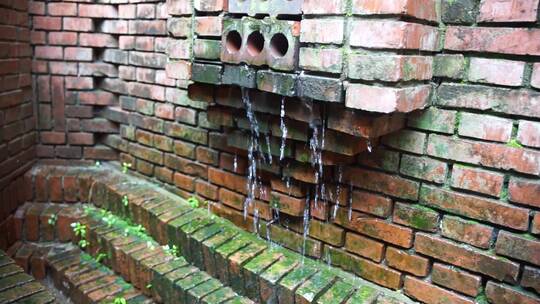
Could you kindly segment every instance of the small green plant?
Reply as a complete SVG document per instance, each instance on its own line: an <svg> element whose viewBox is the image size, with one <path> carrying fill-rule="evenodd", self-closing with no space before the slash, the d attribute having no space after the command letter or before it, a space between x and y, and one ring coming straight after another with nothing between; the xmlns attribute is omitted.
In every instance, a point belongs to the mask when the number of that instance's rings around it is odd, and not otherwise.
<svg viewBox="0 0 540 304"><path fill-rule="evenodd" d="M514 139L510 140L507 144L507 146L514 148L523 148L523 146L519 143L517 139Z"/></svg>
<svg viewBox="0 0 540 304"><path fill-rule="evenodd" d="M176 257L180 256L180 250L178 246L176 245L168 246L170 245L164 245L162 247L166 253L170 254Z"/></svg>
<svg viewBox="0 0 540 304"><path fill-rule="evenodd" d="M79 222L75 222L71 224L71 226L73 229L75 235L81 238L81 239L78 243L79 246L84 249L85 248L89 246L90 244L86 239L86 226L82 224Z"/></svg>
<svg viewBox="0 0 540 304"><path fill-rule="evenodd" d="M122 171L123 173L127 173L132 166L132 164L131 163L123 162L122 165Z"/></svg>
<svg viewBox="0 0 540 304"><path fill-rule="evenodd" d="M98 253L95 259L98 263L100 263L108 257L108 255L104 253Z"/></svg>
<svg viewBox="0 0 540 304"><path fill-rule="evenodd" d="M100 161L96 161L95 163L95 167L101 167L101 162Z"/></svg>
<svg viewBox="0 0 540 304"><path fill-rule="evenodd" d="M148 284L144 287L146 287L146 289L152 289L153 285L152 284Z"/></svg>
<svg viewBox="0 0 540 304"><path fill-rule="evenodd" d="M48 220L48 224L52 226L55 226L57 221L57 219L58 219L56 214L53 214Z"/></svg>
<svg viewBox="0 0 540 304"><path fill-rule="evenodd" d="M121 297L117 297L117 299L116 297L112 303L113 304L127 304L127 300L125 298Z"/></svg>
<svg viewBox="0 0 540 304"><path fill-rule="evenodd" d="M122 204L127 207L129 203L129 200L127 196L125 194L122 198Z"/></svg>
<svg viewBox="0 0 540 304"><path fill-rule="evenodd" d="M193 196L189 198L188 198L187 202L189 203L191 207L196 208L198 208L200 203L199 204L199 200L195 197Z"/></svg>

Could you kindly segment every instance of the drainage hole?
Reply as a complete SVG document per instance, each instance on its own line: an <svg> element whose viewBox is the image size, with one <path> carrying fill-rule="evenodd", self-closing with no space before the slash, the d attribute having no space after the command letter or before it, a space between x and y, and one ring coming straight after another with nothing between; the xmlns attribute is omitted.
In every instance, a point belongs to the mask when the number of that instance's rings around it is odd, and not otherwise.
<svg viewBox="0 0 540 304"><path fill-rule="evenodd" d="M234 53L238 52L240 49L242 45L242 40L241 36L238 31L233 30L228 33L226 37L226 47L229 52Z"/></svg>
<svg viewBox="0 0 540 304"><path fill-rule="evenodd" d="M248 36L247 43L247 48L248 52L251 56L255 56L261 53L264 47L264 43L265 41L264 37L259 31L255 31Z"/></svg>
<svg viewBox="0 0 540 304"><path fill-rule="evenodd" d="M281 33L276 33L271 39L270 43L270 47L272 54L276 57L282 57L286 55L288 51L289 47L289 43L288 40L285 35Z"/></svg>

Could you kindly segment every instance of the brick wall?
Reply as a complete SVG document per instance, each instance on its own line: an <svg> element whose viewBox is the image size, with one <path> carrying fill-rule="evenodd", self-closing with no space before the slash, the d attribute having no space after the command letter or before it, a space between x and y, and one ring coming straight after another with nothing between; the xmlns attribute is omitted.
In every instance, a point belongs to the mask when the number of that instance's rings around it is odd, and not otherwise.
<svg viewBox="0 0 540 304"><path fill-rule="evenodd" d="M425 303L453 302L538 303L540 290L540 136L540 31L537 0L490 0L396 1L391 4L374 1L303 1L304 14L280 17L299 24L299 34L286 37L298 42L297 65L290 71L253 62L240 68L221 54L227 7L222 1L157 1L123 1L93 5L87 1L53 2L31 1L34 84L38 110L39 143L36 149L40 158L81 159L116 159L133 165L132 169L164 183L185 197L196 195L209 203L212 211L251 231L258 225L262 235L292 249L339 266L373 282L397 290ZM273 163L259 163L259 185L244 219L244 203L251 194L248 190L249 147L253 139L243 97L249 96L260 127L260 142L265 146L268 133ZM318 146L324 170L321 175L311 164L310 145L314 132L325 133L326 146ZM280 160L281 95L286 95L284 120L288 130L284 160ZM301 217L307 209L311 219L307 227Z"/></svg>
<svg viewBox="0 0 540 304"><path fill-rule="evenodd" d="M9 216L24 200L24 194L22 190L23 179L22 174L31 167L35 158L35 143L36 139L35 124L35 114L32 99L31 55L28 7L28 1L1 1L0 6L0 207L0 228L5 225L11 225L11 220ZM3 235L0 239L0 245L4 245L9 237L12 242L12 236Z"/></svg>

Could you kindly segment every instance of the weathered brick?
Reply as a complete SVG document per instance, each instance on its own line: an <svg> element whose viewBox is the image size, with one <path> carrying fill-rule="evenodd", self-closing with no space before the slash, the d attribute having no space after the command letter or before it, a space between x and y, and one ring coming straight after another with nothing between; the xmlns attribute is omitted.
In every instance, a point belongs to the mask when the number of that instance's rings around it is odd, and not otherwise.
<svg viewBox="0 0 540 304"><path fill-rule="evenodd" d="M393 217L393 222L411 227L416 229L433 232L437 231L439 224L439 214L431 209L422 206L416 205L412 205L401 203L395 203Z"/></svg>
<svg viewBox="0 0 540 304"><path fill-rule="evenodd" d="M492 227L457 217L446 215L443 219L441 227L441 234L446 237L457 241L473 245L474 246L486 249L491 245L492 235L494 230Z"/></svg>
<svg viewBox="0 0 540 304"><path fill-rule="evenodd" d="M525 146L536 148L540 148L540 123L529 121L520 120L519 125L517 136L518 141Z"/></svg>
<svg viewBox="0 0 540 304"><path fill-rule="evenodd" d="M540 182L537 180L520 178L518 177L511 177L508 188L509 200L515 202L538 208L540 205L540 197L535 194L540 193Z"/></svg>
<svg viewBox="0 0 540 304"><path fill-rule="evenodd" d="M461 304L473 304L474 301L444 289L415 278L407 276L404 283L404 290L406 294L412 297L425 303L440 303L440 299L444 299L452 303Z"/></svg>
<svg viewBox="0 0 540 304"><path fill-rule="evenodd" d="M469 71L468 76L470 81L475 82L512 86L519 86L522 84L525 65L525 62L497 59L473 58L470 61Z"/></svg>
<svg viewBox="0 0 540 304"><path fill-rule="evenodd" d="M486 0L481 2L479 9L479 14L477 18L478 22L532 22L536 21L538 10L538 0L524 1L506 0L502 1Z"/></svg>
<svg viewBox="0 0 540 304"><path fill-rule="evenodd" d="M470 296L475 297L480 293L482 282L480 277L469 273L459 269L447 266L443 264L436 263L433 265L432 276L432 282L439 285L452 289Z"/></svg>
<svg viewBox="0 0 540 304"><path fill-rule="evenodd" d="M401 112L406 113L426 107L431 93L431 85L420 85L402 88L384 87L361 84L349 84L346 89L346 94L345 105L350 108L373 112L386 113Z"/></svg>
<svg viewBox="0 0 540 304"><path fill-rule="evenodd" d="M504 180L504 175L497 173L479 169L455 165L452 170L451 185L454 188L470 190L476 192L492 196L499 197L501 192Z"/></svg>
<svg viewBox="0 0 540 304"><path fill-rule="evenodd" d="M531 239L530 237L513 234L509 232L504 231L500 231L495 246L495 251L497 254L506 256L531 263L536 265L540 265L540 241L536 239Z"/></svg>
<svg viewBox="0 0 540 304"><path fill-rule="evenodd" d="M489 281L486 286L486 296L488 300L492 303L497 304L516 303L529 304L533 304L538 302L538 298L518 290L508 285L496 283L492 281Z"/></svg>
<svg viewBox="0 0 540 304"><path fill-rule="evenodd" d="M392 247L388 247L386 251L386 259L389 266L405 272L407 272L422 277L428 275L429 260L425 258L412 254L406 252Z"/></svg>
<svg viewBox="0 0 540 304"><path fill-rule="evenodd" d="M337 19L306 19L302 20L301 25L301 30L300 41L308 43L335 44L342 44L344 37L344 20L341 18Z"/></svg>

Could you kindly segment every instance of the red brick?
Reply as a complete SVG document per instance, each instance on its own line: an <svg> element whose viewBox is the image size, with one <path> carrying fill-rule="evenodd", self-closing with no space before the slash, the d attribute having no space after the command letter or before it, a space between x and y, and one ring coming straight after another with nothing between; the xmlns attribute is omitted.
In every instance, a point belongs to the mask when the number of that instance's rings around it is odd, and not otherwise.
<svg viewBox="0 0 540 304"><path fill-rule="evenodd" d="M476 58L472 58L470 62L469 73L468 75L469 81L476 82L511 86L520 86L523 81L525 62L497 59Z"/></svg>
<svg viewBox="0 0 540 304"><path fill-rule="evenodd" d="M174 184L178 187L187 191L194 191L195 187L195 178L181 173L176 172L175 174L174 172Z"/></svg>
<svg viewBox="0 0 540 304"><path fill-rule="evenodd" d="M537 292L540 292L540 268L536 268L529 266L525 266L524 269L521 281L521 286L525 287L529 287L533 289Z"/></svg>
<svg viewBox="0 0 540 304"><path fill-rule="evenodd" d="M539 0L529 0L525 1L521 0L483 0L480 5L480 10L477 19L478 22L535 22L537 17Z"/></svg>
<svg viewBox="0 0 540 304"><path fill-rule="evenodd" d="M435 27L419 24L400 21L372 20L355 20L351 25L351 31L356 34L351 36L350 45L355 46L369 48L383 49L387 48L392 49L416 49L428 51L434 51L437 49L439 36L438 29Z"/></svg>
<svg viewBox="0 0 540 304"><path fill-rule="evenodd" d="M41 132L40 134L40 138L43 143L50 144L64 144L66 139L65 133L59 132Z"/></svg>
<svg viewBox="0 0 540 304"><path fill-rule="evenodd" d="M197 180L195 183L195 189L196 193L204 197L205 198L216 201L218 197L218 187L215 186L201 180Z"/></svg>
<svg viewBox="0 0 540 304"><path fill-rule="evenodd" d="M405 15L431 21L438 21L436 3L432 1L428 0L416 1L418 0L406 0L384 1L358 0L353 0L353 14L364 15L372 15L376 14L387 15Z"/></svg>
<svg viewBox="0 0 540 304"><path fill-rule="evenodd" d="M497 254L520 260L537 265L540 265L540 241L537 239L532 239L527 236L523 236L515 234L505 231L500 231L497 240L495 247L495 251Z"/></svg>
<svg viewBox="0 0 540 304"><path fill-rule="evenodd" d="M536 88L540 88L540 63L535 63L533 66L533 73L531 79L531 85Z"/></svg>
<svg viewBox="0 0 540 304"><path fill-rule="evenodd" d="M345 105L350 108L363 110L369 112L388 113L399 112L406 113L426 107L431 93L431 86L427 85L421 85L410 87L400 88L376 86L361 84L349 84L346 91Z"/></svg>
<svg viewBox="0 0 540 304"><path fill-rule="evenodd" d="M62 18L58 17L47 17L35 16L37 17L33 17L33 29L54 30L60 30L62 26Z"/></svg>
<svg viewBox="0 0 540 304"><path fill-rule="evenodd" d="M346 167L343 172L343 181L348 182L352 185L370 190L384 193L393 196L406 199L417 199L418 197L419 183L405 179L397 176L375 171L370 171L365 169L350 167Z"/></svg>
<svg viewBox="0 0 540 304"><path fill-rule="evenodd" d="M449 50L460 51L469 51L524 55L540 55L540 29L512 28L490 27L492 28L482 27L449 26L446 32L446 36L444 48Z"/></svg>
<svg viewBox="0 0 540 304"><path fill-rule="evenodd" d="M469 273L456 268L437 263L433 264L432 277L432 282L438 285L446 287L457 291L473 297L476 297L480 292L482 284L482 280L480 276L473 275Z"/></svg>
<svg viewBox="0 0 540 304"><path fill-rule="evenodd" d="M354 191L352 194L352 208L355 210L371 214L382 217L386 217L390 215L392 207L392 200L384 196L371 193L363 191ZM348 203L348 201L344 200L339 203L343 205ZM342 191L346 191L344 188Z"/></svg>
<svg viewBox="0 0 540 304"><path fill-rule="evenodd" d="M189 1L185 1L167 0L167 4L168 12L171 15L188 15L192 13L193 11L191 3Z"/></svg>
<svg viewBox="0 0 540 304"><path fill-rule="evenodd" d="M86 133L80 132L82 133L68 133L68 143L72 145L94 145L95 141L94 138L94 134L90 133Z"/></svg>
<svg viewBox="0 0 540 304"><path fill-rule="evenodd" d="M519 127L517 137L518 140L522 145L536 148L540 148L540 123L536 122L528 121L521 120L519 123Z"/></svg>
<svg viewBox="0 0 540 304"><path fill-rule="evenodd" d="M49 44L54 45L76 45L77 43L77 33L67 32L51 32L48 34L48 38Z"/></svg>
<svg viewBox="0 0 540 304"><path fill-rule="evenodd" d="M457 241L462 242L478 247L486 249L490 247L492 236L494 229L488 226L456 217L446 215L443 219L441 227L441 234L446 237Z"/></svg>
<svg viewBox="0 0 540 304"><path fill-rule="evenodd" d="M308 43L335 44L342 44L344 37L344 19L305 19L301 21L301 30L300 41Z"/></svg>
<svg viewBox="0 0 540 304"><path fill-rule="evenodd" d="M540 193L540 181L515 177L511 177L508 188L509 196L509 200L522 204L538 208L540 207L540 196L537 194Z"/></svg>
<svg viewBox="0 0 540 304"><path fill-rule="evenodd" d="M94 30L94 27L92 19L88 18L71 18L65 17L67 18L63 18L63 29L69 31L89 32Z"/></svg>
<svg viewBox="0 0 540 304"><path fill-rule="evenodd" d="M510 282L516 282L519 271L519 264L499 257L487 252L474 249L468 246L456 243L434 236L422 233L417 233L414 247L417 252L465 269L481 273L494 278Z"/></svg>
<svg viewBox="0 0 540 304"><path fill-rule="evenodd" d="M83 17L102 18L118 18L118 13L116 7L112 5L98 4L79 4L79 16Z"/></svg>
<svg viewBox="0 0 540 304"><path fill-rule="evenodd" d="M412 245L413 234L411 229L397 225L354 211L352 213L351 220L349 220L348 211L341 207L337 212L336 217L334 221L339 225L371 237L377 239L406 248L410 248Z"/></svg>
<svg viewBox="0 0 540 304"><path fill-rule="evenodd" d="M473 304L474 301L439 287L430 284L424 281L408 276L404 280L404 292L411 297L420 301L424 303L431 304L437 304L444 303L440 300L443 299L449 303L460 304Z"/></svg>
<svg viewBox="0 0 540 304"><path fill-rule="evenodd" d="M513 125L512 120L492 116L469 113L462 113L459 126L458 133L463 136L477 138L490 141L507 142L510 140Z"/></svg>
<svg viewBox="0 0 540 304"><path fill-rule="evenodd" d="M323 2L316 0L304 0L302 6L302 10L304 14L316 15L323 14L321 15L329 14L333 15L333 14L337 15L342 14L345 12L346 5L346 1L342 0L328 0Z"/></svg>
<svg viewBox="0 0 540 304"><path fill-rule="evenodd" d="M376 262L380 262L382 260L384 252L384 244L363 236L349 232L346 234L345 245L345 249L350 252L372 260Z"/></svg>
<svg viewBox="0 0 540 304"><path fill-rule="evenodd" d="M179 60L181 61L175 61L169 62L166 64L166 68L167 76L171 78L185 80L187 80L191 78L191 63L187 61L183 60Z"/></svg>
<svg viewBox="0 0 540 304"><path fill-rule="evenodd" d="M535 234L540 234L540 212L535 212L534 217L532 223L532 233Z"/></svg>
<svg viewBox="0 0 540 304"><path fill-rule="evenodd" d="M431 134L428 142L427 153L432 156L494 168L507 170L511 170L536 175L540 175L540 152L533 150L513 147L508 145L471 141Z"/></svg>
<svg viewBox="0 0 540 304"><path fill-rule="evenodd" d="M420 202L431 207L444 210L453 213L469 217L520 230L527 230L528 226L528 210L526 209L513 206L498 201L466 194L463 194L426 185L421 188Z"/></svg>
<svg viewBox="0 0 540 304"><path fill-rule="evenodd" d="M36 46L34 55L36 58L49 59L62 59L63 57L62 47L54 46Z"/></svg>
<svg viewBox="0 0 540 304"><path fill-rule="evenodd" d="M393 222L414 228L420 230L435 232L437 231L439 224L439 214L432 210L419 205L396 202L395 204L393 216L392 218Z"/></svg>
<svg viewBox="0 0 540 304"><path fill-rule="evenodd" d="M340 73L342 69L342 62L343 58L341 49L319 48L310 48L304 47L300 49L299 60L299 65L302 69L316 71L322 71L332 73Z"/></svg>
<svg viewBox="0 0 540 304"><path fill-rule="evenodd" d="M429 266L429 260L425 258L412 254L406 252L392 247L388 247L386 251L386 259L388 266L395 268L399 270L419 276L423 277L427 275Z"/></svg>
<svg viewBox="0 0 540 304"><path fill-rule="evenodd" d="M514 288L508 285L496 283L489 281L486 286L486 296L489 302L495 304L538 304L538 298L529 294L525 294L525 293Z"/></svg>
<svg viewBox="0 0 540 304"><path fill-rule="evenodd" d="M155 113L156 117L158 117L169 120L174 120L175 118L174 106L170 104L156 104L155 109Z"/></svg>
<svg viewBox="0 0 540 304"><path fill-rule="evenodd" d="M221 36L222 32L222 16L205 16L203 17L196 17L194 27L195 33L202 36Z"/></svg>
<svg viewBox="0 0 540 304"><path fill-rule="evenodd" d="M468 190L496 197L500 197L504 181L504 175L499 173L473 168L455 165L453 166L451 181L451 186L455 188Z"/></svg>
<svg viewBox="0 0 540 304"><path fill-rule="evenodd" d="M279 208L280 212L282 212L294 216L302 216L305 208L306 200L304 199L295 198L279 192L272 191L272 200L278 203Z"/></svg>
<svg viewBox="0 0 540 304"><path fill-rule="evenodd" d="M207 0L205 1L195 1L194 6L195 9L199 11L210 12L217 12L222 11L226 2L224 4L224 0Z"/></svg>
<svg viewBox="0 0 540 304"><path fill-rule="evenodd" d="M117 105L117 96L112 93L104 91L92 91L90 92L80 92L78 96L79 102L84 105Z"/></svg>
<svg viewBox="0 0 540 304"><path fill-rule="evenodd" d="M49 3L47 6L47 11L49 15L56 16L76 16L77 14L77 4L75 3Z"/></svg>
<svg viewBox="0 0 540 304"><path fill-rule="evenodd" d="M117 39L113 36L108 34L96 33L79 33L79 42L80 46L97 47L102 47L102 48L106 47L113 48L118 47L118 43Z"/></svg>

